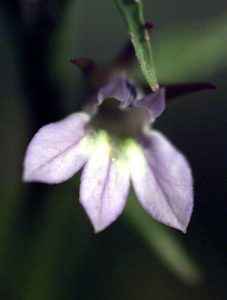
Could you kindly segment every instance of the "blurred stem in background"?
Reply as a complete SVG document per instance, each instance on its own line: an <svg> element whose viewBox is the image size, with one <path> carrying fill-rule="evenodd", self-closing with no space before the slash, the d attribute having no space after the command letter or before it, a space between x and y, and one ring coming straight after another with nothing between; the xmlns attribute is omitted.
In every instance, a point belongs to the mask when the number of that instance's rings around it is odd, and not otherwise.
<svg viewBox="0 0 227 300"><path fill-rule="evenodd" d="M139 234L144 240L147 245L156 256L174 273L181 279L190 284L199 284L201 277L200 271L184 248L179 239L176 233L174 235L174 231L167 227L163 225L152 220L150 216L141 208L138 202L134 193L132 192L130 195L127 207L127 211L126 215L130 224Z"/></svg>

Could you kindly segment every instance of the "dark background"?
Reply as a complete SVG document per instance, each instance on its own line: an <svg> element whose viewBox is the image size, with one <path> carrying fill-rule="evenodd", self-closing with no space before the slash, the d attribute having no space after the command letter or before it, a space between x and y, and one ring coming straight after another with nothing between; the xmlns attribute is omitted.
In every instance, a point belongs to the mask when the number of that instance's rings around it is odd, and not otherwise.
<svg viewBox="0 0 227 300"><path fill-rule="evenodd" d="M155 256L139 231L128 225L127 215L123 215L116 223L99 235L95 235L78 201L79 175L67 182L56 186L47 186L43 184L25 184L21 182L23 156L27 145L33 135L42 125L60 118L75 110L85 97L84 83L79 71L68 62L71 57L89 56L102 63L110 62L127 40L127 31L112 1L96 0L59 1L55 0L17 1L6 0L0 2L0 130L1 137L0 158L0 300L89 299L150 299L159 300L186 299L222 300L227 299L226 277L227 260L226 251L226 207L224 173L226 162L226 102L227 56L226 39L227 33L226 12L226 1L197 0L189 1L172 0L144 1L146 19L155 23L152 38L155 62L160 83L172 83L190 81L209 81L217 84L218 90L203 91L185 96L169 104L165 112L156 123L156 127L164 132L188 158L192 166L195 182L195 205L193 215L186 235L168 229L183 244L191 258L201 270L201 280L196 284L188 283ZM135 72L137 76L140 71L136 68Z"/></svg>

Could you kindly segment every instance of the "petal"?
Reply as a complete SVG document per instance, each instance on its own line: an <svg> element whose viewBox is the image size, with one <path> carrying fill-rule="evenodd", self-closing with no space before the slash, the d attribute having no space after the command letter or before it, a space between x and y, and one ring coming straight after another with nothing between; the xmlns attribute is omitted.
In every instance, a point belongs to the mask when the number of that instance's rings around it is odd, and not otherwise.
<svg viewBox="0 0 227 300"><path fill-rule="evenodd" d="M191 216L193 205L193 200L192 177L190 168L185 158L164 136L157 132L152 131L147 139L143 149L137 144L135 144L129 148L129 152L132 182L137 196L141 204L144 208L154 219L167 225L181 230L181 231L185 232Z"/></svg>
<svg viewBox="0 0 227 300"><path fill-rule="evenodd" d="M84 113L74 113L62 120L54 123L49 124L41 128L34 136L27 149L24 162L24 172L23 177L24 181L36 181L53 184L62 182L73 176L84 164L88 157L91 146L89 137L86 133L86 129L85 127L89 120L89 116Z"/></svg>
<svg viewBox="0 0 227 300"><path fill-rule="evenodd" d="M80 194L80 201L86 212L96 232L98 232L104 229L113 222L114 222L124 209L130 185L128 167L124 156L118 153L113 157L107 135L104 131L99 134L96 148L84 167L81 179Z"/></svg>
<svg viewBox="0 0 227 300"><path fill-rule="evenodd" d="M106 99L110 98L114 98L120 101L123 107L128 107L136 96L137 92L136 93L136 89L133 84L130 83L124 75L122 75L114 79L101 88L98 93L98 103L100 104Z"/></svg>
<svg viewBox="0 0 227 300"><path fill-rule="evenodd" d="M135 106L144 108L148 111L152 122L159 116L161 115L165 108L165 89L163 88L161 88L147 95L143 98L135 102Z"/></svg>

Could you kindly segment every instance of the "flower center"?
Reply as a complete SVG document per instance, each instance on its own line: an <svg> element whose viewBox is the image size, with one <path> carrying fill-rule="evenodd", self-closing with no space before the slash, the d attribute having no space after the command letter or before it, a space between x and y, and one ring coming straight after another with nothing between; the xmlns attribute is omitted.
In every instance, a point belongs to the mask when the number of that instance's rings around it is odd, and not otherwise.
<svg viewBox="0 0 227 300"><path fill-rule="evenodd" d="M138 138L141 134L145 123L148 117L148 113L145 109L136 107L127 108L121 108L119 100L113 99L106 99L100 106L98 111L91 122L91 126L96 129L102 129L106 131L116 138L121 139L128 137Z"/></svg>

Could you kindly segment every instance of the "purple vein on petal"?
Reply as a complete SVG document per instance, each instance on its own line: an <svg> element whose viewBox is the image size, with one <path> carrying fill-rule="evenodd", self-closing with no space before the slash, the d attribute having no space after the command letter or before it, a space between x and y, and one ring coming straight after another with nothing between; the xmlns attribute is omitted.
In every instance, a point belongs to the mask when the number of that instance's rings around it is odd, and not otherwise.
<svg viewBox="0 0 227 300"><path fill-rule="evenodd" d="M103 183L103 187L101 191L100 197L101 201L103 201L104 195L106 191L107 185L107 184L109 180L111 169L112 164L111 157L109 157L109 159L106 171L106 175ZM104 206L100 205L99 212L99 216L103 215L102 214L103 207Z"/></svg>
<svg viewBox="0 0 227 300"><path fill-rule="evenodd" d="M116 218L120 215L124 208L129 188L129 173L128 169L125 165L124 160L120 155L115 158L112 157L112 151L106 134L101 134L99 135L96 147L92 154L86 163L82 173L80 189L80 202L84 208L96 232L98 232L104 229L109 225L116 220Z"/></svg>
<svg viewBox="0 0 227 300"><path fill-rule="evenodd" d="M56 159L60 157L62 154L66 154L67 152L73 148L78 145L85 136L84 136L80 138L67 148L58 154L57 154L45 162L37 168L30 173L30 175L31 175L37 171L41 170L43 168L52 162Z"/></svg>
<svg viewBox="0 0 227 300"><path fill-rule="evenodd" d="M187 226L189 221L192 208L192 180L191 171L186 159L163 135L155 131L151 131L147 147L144 147L144 153L149 167L165 199L179 223L179 229L185 232Z"/></svg>
<svg viewBox="0 0 227 300"><path fill-rule="evenodd" d="M172 204L170 198L163 185L162 180L167 180L164 178L160 179L159 176L160 176L156 166L151 164L150 160L149 159L145 153L145 157L148 165L150 169L149 169L152 174L153 174L153 178L154 178L157 184L160 188L160 190L167 202L171 210L175 216L179 224L182 224L182 222L176 212L175 209Z"/></svg>
<svg viewBox="0 0 227 300"><path fill-rule="evenodd" d="M26 154L24 162L24 181L38 181L48 183L58 183L68 179L82 167L86 160L89 154L90 144L90 137L85 126L89 120L89 116L83 113L75 113L62 120L55 123L49 124L41 128L35 135L29 145Z"/></svg>
<svg viewBox="0 0 227 300"><path fill-rule="evenodd" d="M189 222L193 204L192 201L192 181L190 169L185 159L180 152L179 152L160 134L151 130L150 140L151 144L141 146L135 142L130 145L128 149L130 163L131 175L134 188L139 201L145 210L156 220L170 226L182 230L184 233ZM173 164L173 155L177 156Z"/></svg>

